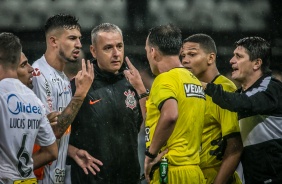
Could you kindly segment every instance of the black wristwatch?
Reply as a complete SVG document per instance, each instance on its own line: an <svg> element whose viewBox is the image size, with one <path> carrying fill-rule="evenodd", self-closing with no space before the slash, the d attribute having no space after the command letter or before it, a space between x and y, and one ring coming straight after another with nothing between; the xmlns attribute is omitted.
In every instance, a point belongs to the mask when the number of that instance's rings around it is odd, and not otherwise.
<svg viewBox="0 0 282 184"><path fill-rule="evenodd" d="M138 98L139 100L145 97L149 96L149 91L150 90L146 89L146 92L138 95Z"/></svg>
<svg viewBox="0 0 282 184"><path fill-rule="evenodd" d="M153 154L149 152L149 148L148 147L145 151L145 155L152 159L156 158L157 156L157 154Z"/></svg>

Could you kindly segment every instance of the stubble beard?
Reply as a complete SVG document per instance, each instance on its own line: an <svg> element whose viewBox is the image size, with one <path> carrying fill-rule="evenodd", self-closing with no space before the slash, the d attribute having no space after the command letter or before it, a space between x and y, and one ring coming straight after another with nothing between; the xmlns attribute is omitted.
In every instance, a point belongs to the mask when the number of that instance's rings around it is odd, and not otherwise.
<svg viewBox="0 0 282 184"><path fill-rule="evenodd" d="M72 63L76 63L78 60L78 58L74 59L73 59L66 57L65 53L60 49L59 51L59 55L65 60L68 62Z"/></svg>

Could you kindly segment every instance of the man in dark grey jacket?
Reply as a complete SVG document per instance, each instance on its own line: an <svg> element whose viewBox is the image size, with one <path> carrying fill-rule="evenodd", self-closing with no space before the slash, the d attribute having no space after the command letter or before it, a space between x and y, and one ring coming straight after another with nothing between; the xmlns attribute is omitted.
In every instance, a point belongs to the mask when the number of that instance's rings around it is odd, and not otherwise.
<svg viewBox="0 0 282 184"><path fill-rule="evenodd" d="M211 96L214 102L223 108L233 111L238 112L238 116L240 125L242 139L244 146L243 154L241 159L243 166L245 180L247 184L272 183L282 183L282 83L271 77L271 72L269 69L271 54L271 49L269 43L260 37L247 37L236 42L236 48L234 51L234 55L230 61L233 70L231 78L241 83L241 88L234 93L225 92L220 85L216 85L211 83L203 84L207 95Z"/></svg>

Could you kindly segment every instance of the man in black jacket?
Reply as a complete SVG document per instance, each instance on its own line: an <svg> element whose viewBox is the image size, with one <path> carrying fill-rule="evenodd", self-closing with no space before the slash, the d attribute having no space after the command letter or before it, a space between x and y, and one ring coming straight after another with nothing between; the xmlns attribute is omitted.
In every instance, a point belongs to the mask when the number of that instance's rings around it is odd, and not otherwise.
<svg viewBox="0 0 282 184"><path fill-rule="evenodd" d="M145 87L135 90L123 75L123 71L126 67L123 61L124 57L124 46L122 32L115 24L104 23L94 28L91 33L92 45L89 47L93 57L94 70L95 76L94 81L87 95L79 112L72 125L72 131L70 139L70 144L78 150L83 149L89 152L89 154L103 162L103 166L100 167L100 172L95 175L90 174L86 175L73 160L71 161L72 183L80 184L135 184L140 183L139 179L140 175L140 167L138 157L138 133L143 120L142 113L144 113L139 104L145 103L145 99L140 97L146 96L146 91ZM75 81L72 81L72 85L73 93L75 90Z"/></svg>
<svg viewBox="0 0 282 184"><path fill-rule="evenodd" d="M241 88L235 93L224 92L221 86L210 83L204 85L206 94L212 97L214 102L223 108L233 111L238 112L238 115L244 149L241 159L243 166L245 180L247 184L269 183L274 184L282 183L282 96L282 83L271 77L271 73L269 69L271 54L270 44L260 37L247 37L236 42L236 48L234 51L234 55L230 61L233 70L232 75L233 79L241 83Z"/></svg>

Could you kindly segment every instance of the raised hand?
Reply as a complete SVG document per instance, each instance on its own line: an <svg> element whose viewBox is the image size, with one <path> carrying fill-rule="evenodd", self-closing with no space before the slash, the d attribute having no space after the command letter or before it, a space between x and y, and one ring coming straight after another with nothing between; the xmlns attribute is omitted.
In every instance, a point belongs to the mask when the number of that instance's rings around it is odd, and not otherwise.
<svg viewBox="0 0 282 184"><path fill-rule="evenodd" d="M94 79L94 68L92 62L91 64L89 60L88 59L86 63L84 58L83 60L82 58L82 70L78 72L75 78L76 91L74 95L76 97L80 97L84 98L86 95Z"/></svg>
<svg viewBox="0 0 282 184"><path fill-rule="evenodd" d="M134 88L139 94L146 92L146 89L143 83L141 76L139 72L133 65L129 59L130 58L126 57L125 60L128 66L128 69L126 70L124 70L124 74L127 79Z"/></svg>
<svg viewBox="0 0 282 184"><path fill-rule="evenodd" d="M47 117L52 127L53 126L57 124L58 116L59 115L62 113L58 111L55 111L50 113L47 115Z"/></svg>
<svg viewBox="0 0 282 184"><path fill-rule="evenodd" d="M52 127L56 137L57 137L58 140L65 132L69 126L73 121L79 110L87 94L87 93L91 86L94 79L94 71L93 64L91 64L89 60L87 60L86 64L84 59L82 59L82 70L78 72L75 78L76 91L69 104L68 105L58 117L58 120L56 125Z"/></svg>

